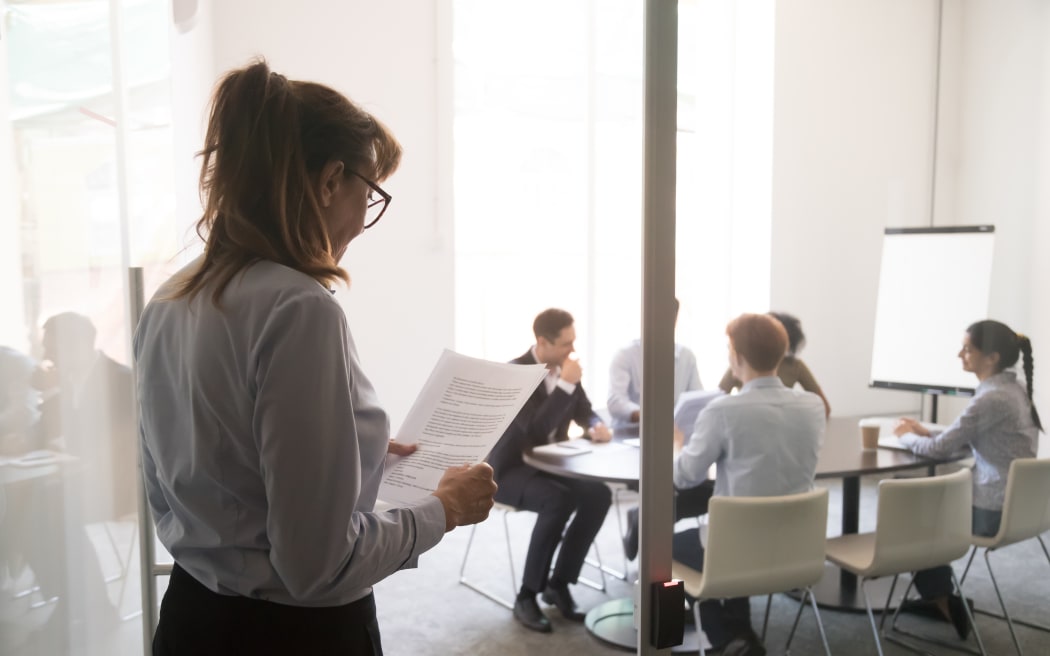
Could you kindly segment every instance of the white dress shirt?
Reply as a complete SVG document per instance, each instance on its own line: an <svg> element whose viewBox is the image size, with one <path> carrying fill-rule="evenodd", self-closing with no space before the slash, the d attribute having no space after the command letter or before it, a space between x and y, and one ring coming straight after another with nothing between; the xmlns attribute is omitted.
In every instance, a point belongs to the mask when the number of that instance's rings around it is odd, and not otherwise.
<svg viewBox="0 0 1050 656"><path fill-rule="evenodd" d="M826 425L824 406L819 396L809 392L786 388L776 376L756 378L744 385L738 394L720 397L710 402L698 416L693 434L674 463L674 485L681 489L693 487L706 480L710 464L717 464L714 496L772 496L800 493L812 489L818 455Z"/></svg>
<svg viewBox="0 0 1050 656"><path fill-rule="evenodd" d="M135 336L143 471L159 538L182 568L212 591L300 606L338 606L367 596L372 585L404 566L442 539L445 527L444 509L437 498L429 495L416 507L373 513L389 437L388 419L361 368L343 310L328 290L306 274L263 260L234 277L216 308L207 287L192 299L170 300L170 280L145 309Z"/></svg>
<svg viewBox="0 0 1050 656"><path fill-rule="evenodd" d="M616 353L610 367L609 390L607 406L614 428L629 425L632 413L640 409L642 385L642 347L641 340L636 340ZM686 347L675 344L674 384L673 391L675 403L683 392L703 389L698 372L695 355Z"/></svg>

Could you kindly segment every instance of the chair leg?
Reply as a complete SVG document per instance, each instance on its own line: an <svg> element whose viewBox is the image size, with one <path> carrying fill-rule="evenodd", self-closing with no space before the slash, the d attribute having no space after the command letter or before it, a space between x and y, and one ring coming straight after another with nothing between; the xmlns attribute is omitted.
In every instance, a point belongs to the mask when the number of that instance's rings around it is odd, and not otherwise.
<svg viewBox="0 0 1050 656"><path fill-rule="evenodd" d="M1002 620L1006 620L1014 625L1020 625L1044 632L1050 632L1050 626L1043 625L1032 621L1021 619L1012 618L1006 611L1005 606L1000 598L1000 606L1004 612L1002 613L997 613L993 611L975 608L973 612ZM994 584L995 582L994 573L990 565L990 560L988 550L986 550L985 559L989 572ZM1046 547L1042 540L1041 536L1036 536L1047 556L1048 563L1050 563L1050 553L1047 553Z"/></svg>
<svg viewBox="0 0 1050 656"><path fill-rule="evenodd" d="M589 565L596 568L600 579L600 583L584 577L578 577L578 582L598 591L603 592L607 592L605 577L606 570L602 563L600 553L597 542L593 542L591 546L595 555L595 559L585 558L585 564Z"/></svg>
<svg viewBox="0 0 1050 656"><path fill-rule="evenodd" d="M966 566L962 575L960 579L960 584L965 582L968 573L975 556L978 548L977 546L973 546L970 553L970 557L968 558Z"/></svg>
<svg viewBox="0 0 1050 656"><path fill-rule="evenodd" d="M761 635L761 640L763 643L765 642L770 613L773 594L769 594L767 598L767 602L766 607Z"/></svg>
<svg viewBox="0 0 1050 656"><path fill-rule="evenodd" d="M875 641L878 656L884 656L878 629L875 622L874 616L866 591L866 586L867 579L862 577L860 586L865 605L866 610Z"/></svg>
<svg viewBox="0 0 1050 656"><path fill-rule="evenodd" d="M507 552L510 575L510 588L513 594L517 588L517 579L514 564L514 560L511 545L511 540L508 522L508 513L504 511L502 519L503 526L505 537L505 541ZM513 603L510 608L513 609Z"/></svg>
<svg viewBox="0 0 1050 656"><path fill-rule="evenodd" d="M826 656L831 656L830 646L827 640L826 634L814 595L813 596L811 586L804 589L803 597L800 600L799 607L785 646L785 655L790 654L790 646L799 623L802 612L808 599L813 608L815 618Z"/></svg>
<svg viewBox="0 0 1050 656"><path fill-rule="evenodd" d="M987 656L976 622L968 604L962 594L961 584L952 569L952 578L957 594L959 594L963 601L962 605L965 611L980 652L981 656ZM1021 654L1019 646L1014 638L1016 648L1017 647L1019 656ZM1013 630L1011 625L1011 633L1013 636ZM997 593L998 595L998 588L996 588Z"/></svg>
<svg viewBox="0 0 1050 656"><path fill-rule="evenodd" d="M785 646L785 653L790 653L790 646L800 620L802 612L805 606L807 598L810 594L810 589L806 588L800 601L798 609Z"/></svg>
<svg viewBox="0 0 1050 656"><path fill-rule="evenodd" d="M459 583L510 610L514 608L513 603L485 589L469 580L465 575L468 560L478 525L474 524L471 529L460 570ZM513 565L513 560L510 543L509 529L507 523L507 513L503 512L503 523L510 570L512 596L516 588L516 578Z"/></svg>
<svg viewBox="0 0 1050 656"><path fill-rule="evenodd" d="M819 632L825 651L826 656L831 656L831 652L829 644L819 611L817 603L811 587L806 589L813 609Z"/></svg>
<svg viewBox="0 0 1050 656"><path fill-rule="evenodd" d="M706 652L704 645L704 641L706 637L702 630L699 606L699 599L693 601L692 610L694 617L694 624L697 634L697 639L699 647L699 656L705 656Z"/></svg>
<svg viewBox="0 0 1050 656"><path fill-rule="evenodd" d="M902 603L896 607L892 616L890 631L897 631L897 622L900 616L901 608L905 600L907 600L914 585L914 578L911 579L902 597ZM887 603L887 609L893 594L893 586L895 588L896 578L895 576L894 584L891 588Z"/></svg>
<svg viewBox="0 0 1050 656"><path fill-rule="evenodd" d="M974 651L954 642L948 642L934 637L926 636L898 627L897 623L900 615L900 605L894 610L890 628L884 635L887 640L916 653L927 654L930 653L904 640L898 636L907 636L912 639L942 646L955 651L960 651L981 656L986 656L983 644L972 616L970 612L969 605L964 603L968 617L978 645L979 651ZM953 569L951 575L955 590L961 597L961 588ZM914 584L914 579L905 590L903 599L907 599ZM891 585L890 595L887 599L887 609L891 599L893 590Z"/></svg>
<svg viewBox="0 0 1050 656"><path fill-rule="evenodd" d="M1023 653L1016 635L1013 619L1011 617L1003 599L993 570L991 566L989 557L992 550L986 548L984 557L989 574L1001 608L1009 629L1012 641L1019 656ZM964 605L967 609L967 613L969 614L968 604L964 603Z"/></svg>

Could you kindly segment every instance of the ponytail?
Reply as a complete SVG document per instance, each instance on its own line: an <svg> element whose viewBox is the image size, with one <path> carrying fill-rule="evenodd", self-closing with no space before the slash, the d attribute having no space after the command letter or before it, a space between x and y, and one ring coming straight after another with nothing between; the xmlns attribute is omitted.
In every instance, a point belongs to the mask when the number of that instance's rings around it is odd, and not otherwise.
<svg viewBox="0 0 1050 656"><path fill-rule="evenodd" d="M329 161L342 161L346 176L355 173L383 180L392 173L400 163L401 146L386 127L335 90L316 83L290 80L272 71L261 58L242 69L231 71L222 79L214 92L202 156L200 188L204 211L195 229L206 244L201 266L175 290L173 297L192 296L214 282L212 301L217 304L226 286L239 272L257 261L268 260L295 269L329 286L339 279L349 283L349 274L338 266L313 179Z"/></svg>
<svg viewBox="0 0 1050 656"><path fill-rule="evenodd" d="M1017 336L1019 348L1022 354L1022 367L1025 375L1027 392L1030 404L1031 417L1036 427L1041 431L1042 427L1038 413L1033 400L1033 379L1034 367L1031 342L1027 336L1019 334Z"/></svg>

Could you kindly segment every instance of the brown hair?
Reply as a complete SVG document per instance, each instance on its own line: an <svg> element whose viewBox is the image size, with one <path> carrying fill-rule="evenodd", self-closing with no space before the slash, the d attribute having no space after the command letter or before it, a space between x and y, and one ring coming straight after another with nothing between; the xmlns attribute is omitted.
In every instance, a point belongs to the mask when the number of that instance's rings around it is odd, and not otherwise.
<svg viewBox="0 0 1050 656"><path fill-rule="evenodd" d="M343 161L346 176L355 173L380 181L388 177L400 164L401 146L384 125L335 90L318 83L290 80L271 71L265 61L261 59L226 74L214 91L202 158L200 192L206 208L195 229L206 244L201 267L178 287L173 297L192 296L214 282L213 302L217 303L223 291L235 275L258 260L269 260L300 271L329 286L338 278L348 283L349 277L336 261L315 189L315 179L327 162Z"/></svg>
<svg viewBox="0 0 1050 656"><path fill-rule="evenodd" d="M789 342L787 332L782 324L772 316L755 314L742 314L727 325L726 332L735 351L755 370L761 372L774 371L785 355Z"/></svg>
<svg viewBox="0 0 1050 656"><path fill-rule="evenodd" d="M562 330L574 323L572 315L568 311L552 308L543 311L534 319L533 330L536 338L543 337L553 344L556 341Z"/></svg>
<svg viewBox="0 0 1050 656"><path fill-rule="evenodd" d="M1026 390L1030 405L1030 415L1037 429L1042 430L1040 418L1033 401L1034 364L1031 341L1027 336L1018 333L1003 323L992 320L983 320L971 324L967 329L971 345L985 355L999 353L998 372L1014 366L1023 355L1022 366L1026 381Z"/></svg>

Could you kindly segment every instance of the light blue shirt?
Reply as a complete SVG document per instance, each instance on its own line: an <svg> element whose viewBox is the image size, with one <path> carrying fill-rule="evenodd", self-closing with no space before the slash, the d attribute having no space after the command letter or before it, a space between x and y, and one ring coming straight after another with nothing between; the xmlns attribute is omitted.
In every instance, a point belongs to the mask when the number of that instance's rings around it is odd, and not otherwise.
<svg viewBox="0 0 1050 656"><path fill-rule="evenodd" d="M360 365L343 309L314 278L266 260L253 265L234 278L221 297L221 310L214 305L207 287L193 299L163 300L171 292L170 280L145 309L135 336L142 458L148 497L159 537L179 565L211 591L300 606L337 606L365 597L375 584L439 542L445 530L445 514L439 499L429 495L416 507L373 513L389 438L389 421Z"/></svg>
<svg viewBox="0 0 1050 656"><path fill-rule="evenodd" d="M631 414L640 409L642 381L642 347L641 340L635 340L630 344L617 352L610 367L609 390L607 405L614 428L630 425ZM683 392L703 389L698 372L695 355L686 347L675 344L674 385L673 391L675 403Z"/></svg>
<svg viewBox="0 0 1050 656"><path fill-rule="evenodd" d="M681 489L694 487L707 479L708 470L713 463L717 466L714 496L774 496L799 493L812 489L818 456L826 425L824 406L819 396L809 392L786 388L778 377L771 376L754 379L743 386L738 394L720 397L710 402L698 416L693 433L674 463L674 485Z"/></svg>
<svg viewBox="0 0 1050 656"><path fill-rule="evenodd" d="M987 510L1002 510L1005 497L1005 490L1010 464L1015 458L1036 457L1038 431L1031 417L1030 404L1025 388L1017 381L1016 372L1004 371L989 377L979 383L974 396L958 418L943 431L931 431L932 439L908 433L900 437L901 442L918 455L947 456L962 448L968 447L972 450L975 462L973 470L973 506Z"/></svg>

